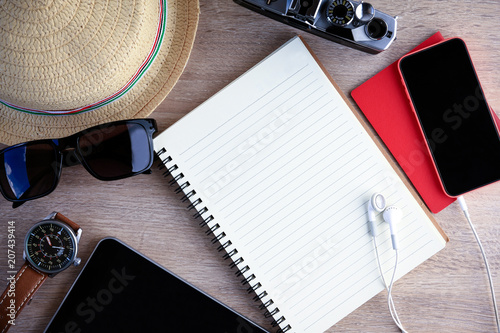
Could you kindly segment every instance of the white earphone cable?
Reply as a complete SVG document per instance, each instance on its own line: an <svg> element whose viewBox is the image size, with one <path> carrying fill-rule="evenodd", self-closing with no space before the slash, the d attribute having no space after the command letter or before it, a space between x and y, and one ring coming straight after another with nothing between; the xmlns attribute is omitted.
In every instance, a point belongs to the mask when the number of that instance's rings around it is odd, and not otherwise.
<svg viewBox="0 0 500 333"><path fill-rule="evenodd" d="M468 222L476 240L480 249L485 265L490 287L494 310L498 333L500 333L500 323L499 319L498 310L492 278L488 261L483 247L478 235L472 222L469 215L467 205L463 196L458 196L457 200Z"/></svg>
<svg viewBox="0 0 500 333"><path fill-rule="evenodd" d="M396 273L399 259L399 253L397 249L395 251L395 263L391 280L388 289L388 304L391 314L393 317L393 321L395 319L394 317L395 317L399 320L396 311L393 301L392 296L392 290L394 283ZM395 321L396 325L398 326L402 333L408 333L404 328L400 321L399 324ZM395 309L391 309L391 303L394 308ZM393 311L396 313L394 316Z"/></svg>
<svg viewBox="0 0 500 333"><path fill-rule="evenodd" d="M376 237L372 237L376 254L377 263L378 263L379 272L385 287L388 292L388 298L387 296L388 305L390 312L392 318L394 322L403 333L407 333L402 324L397 312L392 296L392 290L393 284L398 262L398 252L396 249L396 261L393 272L391 280L389 286L386 282L381 264L377 244Z"/></svg>
<svg viewBox="0 0 500 333"><path fill-rule="evenodd" d="M368 208L369 220L371 224L370 226L372 233L372 238L373 242L380 275L384 285L388 293L387 301L391 316L394 322L403 333L408 333L404 328L398 315L395 306L392 296L392 292L399 259L399 254L397 248L397 243L394 236L392 240L395 251L395 265L389 285L387 285L380 260L376 238L376 230L373 215L370 219L370 215L373 211L372 204L369 202ZM457 200L470 226L481 252L485 265L488 278L494 310L497 327L497 332L500 333L500 323L492 276L487 258L483 247L475 228L472 223L465 200L463 196L459 196ZM392 224L391 226L391 237L392 235ZM379 208L377 211L382 212ZM374 194L379 196L381 194ZM386 218L384 214L384 219Z"/></svg>

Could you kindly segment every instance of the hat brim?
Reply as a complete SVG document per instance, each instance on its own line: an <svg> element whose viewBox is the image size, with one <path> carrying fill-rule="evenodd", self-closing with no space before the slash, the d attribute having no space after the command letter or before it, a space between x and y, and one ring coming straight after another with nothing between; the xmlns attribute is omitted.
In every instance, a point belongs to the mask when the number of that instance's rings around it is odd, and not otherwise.
<svg viewBox="0 0 500 333"><path fill-rule="evenodd" d="M121 98L95 110L80 114L60 116L35 115L15 110L0 104L0 142L10 145L21 142L45 138L58 138L67 136L92 126L107 122L124 119L143 118L151 114L170 92L181 75L188 61L193 45L198 24L199 12L199 0L168 0L167 25L162 45L156 58L150 68L136 85Z"/></svg>

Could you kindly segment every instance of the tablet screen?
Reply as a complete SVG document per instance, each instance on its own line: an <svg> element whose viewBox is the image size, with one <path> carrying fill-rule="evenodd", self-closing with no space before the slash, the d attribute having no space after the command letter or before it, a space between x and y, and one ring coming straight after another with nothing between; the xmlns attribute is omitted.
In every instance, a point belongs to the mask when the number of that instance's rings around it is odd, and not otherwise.
<svg viewBox="0 0 500 333"><path fill-rule="evenodd" d="M99 243L45 331L57 333L64 332L72 333L89 332L200 332L204 331L217 332L267 332L221 303L189 284L115 238L106 238Z"/></svg>

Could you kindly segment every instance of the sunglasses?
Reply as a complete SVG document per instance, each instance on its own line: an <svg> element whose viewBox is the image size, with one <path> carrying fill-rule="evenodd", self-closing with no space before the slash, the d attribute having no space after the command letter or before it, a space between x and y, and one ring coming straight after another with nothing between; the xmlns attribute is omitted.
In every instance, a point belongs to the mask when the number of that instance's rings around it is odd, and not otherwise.
<svg viewBox="0 0 500 333"><path fill-rule="evenodd" d="M55 189L59 181L62 168L80 164L94 177L104 181L121 179L143 173L149 173L154 159L153 142L152 136L157 130L156 120L152 119L133 119L113 122L95 126L64 138L39 140L19 144L0 150L0 191L7 200L13 202L13 209L19 206L24 202L46 196Z"/></svg>

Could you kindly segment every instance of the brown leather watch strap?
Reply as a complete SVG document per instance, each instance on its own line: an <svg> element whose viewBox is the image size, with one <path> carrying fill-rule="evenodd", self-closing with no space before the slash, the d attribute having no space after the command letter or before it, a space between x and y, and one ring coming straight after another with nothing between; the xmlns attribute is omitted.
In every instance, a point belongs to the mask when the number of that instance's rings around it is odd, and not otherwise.
<svg viewBox="0 0 500 333"><path fill-rule="evenodd" d="M6 289L0 297L0 333L6 332L12 324L14 324L18 314L31 299L33 295L48 277L48 274L38 271L26 262L15 276L13 274L8 280L8 285ZM56 213L54 218L66 224L76 232L80 229L80 226L60 213Z"/></svg>
<svg viewBox="0 0 500 333"><path fill-rule="evenodd" d="M79 228L80 230L80 226L66 217L62 214L58 212L55 216L55 219L59 220L67 224L68 224L76 233Z"/></svg>
<svg viewBox="0 0 500 333"><path fill-rule="evenodd" d="M16 275L10 277L8 286L4 292L0 297L0 333L6 332L15 321L17 315L30 300L35 292L42 284L48 276L47 274L37 271L26 263L25 263Z"/></svg>

